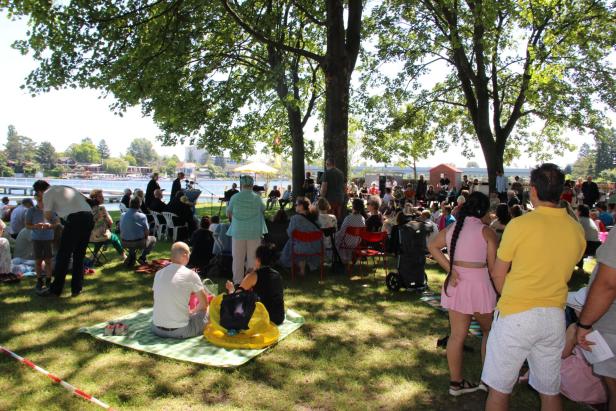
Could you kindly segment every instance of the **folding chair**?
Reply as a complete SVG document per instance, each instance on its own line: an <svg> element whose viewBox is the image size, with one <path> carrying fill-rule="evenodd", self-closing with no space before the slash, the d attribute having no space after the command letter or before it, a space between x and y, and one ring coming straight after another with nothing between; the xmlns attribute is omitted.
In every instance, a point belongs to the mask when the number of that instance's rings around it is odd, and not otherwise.
<svg viewBox="0 0 616 411"><path fill-rule="evenodd" d="M352 257L352 261L346 264L347 269L349 277L352 275L352 269L355 263L356 256L355 252L357 248L361 243L361 233L366 231L366 227L358 227L348 226L343 234L342 239L340 243L340 250L350 250Z"/></svg>
<svg viewBox="0 0 616 411"><path fill-rule="evenodd" d="M305 232L297 230L293 230L291 237L291 259L292 263L291 274L291 280L294 280L295 272L295 256L301 257L320 256L320 278L322 282L324 279L324 252L323 231L315 231ZM297 243L309 243L316 242L320 241L320 251L316 253L306 253L296 252L295 247Z"/></svg>
<svg viewBox="0 0 616 411"><path fill-rule="evenodd" d="M376 263L376 259L380 257L382 260L385 272L387 275L386 249L387 233L382 231L380 232L369 232L365 230L360 233L361 241L357 248L355 249L354 254L360 262L365 259L366 263L366 270L368 263L368 258L372 258L374 263Z"/></svg>
<svg viewBox="0 0 616 411"><path fill-rule="evenodd" d="M163 218L164 220L164 216L161 213L153 211L149 211L153 217L154 224L155 228L155 234L158 240L162 240L167 238L167 234L166 225L161 223L160 222L159 218Z"/></svg>
<svg viewBox="0 0 616 411"><path fill-rule="evenodd" d="M177 240L178 229L182 228L187 228L188 230L188 225L186 222L185 224L180 226L176 226L173 220L173 217L179 218L176 214L169 212L161 212L164 217L166 222L166 226L168 230L173 230L173 233L172 237L174 244Z"/></svg>
<svg viewBox="0 0 616 411"><path fill-rule="evenodd" d="M87 248L89 253L91 253L92 266L98 265L99 262L106 263L110 261L108 257L103 252L106 251L107 247L109 241L104 241L100 242L88 242ZM99 245L98 250L96 249Z"/></svg>

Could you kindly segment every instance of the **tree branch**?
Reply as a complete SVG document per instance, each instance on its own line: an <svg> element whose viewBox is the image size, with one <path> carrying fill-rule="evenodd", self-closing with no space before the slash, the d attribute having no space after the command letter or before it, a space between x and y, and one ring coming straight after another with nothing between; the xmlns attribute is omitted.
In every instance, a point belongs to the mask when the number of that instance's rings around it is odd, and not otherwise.
<svg viewBox="0 0 616 411"><path fill-rule="evenodd" d="M310 59L314 60L319 63L323 63L324 57L322 56L304 49L299 49L279 42L270 38L260 31L252 27L244 21L242 19L233 9L230 5L228 0L220 0L223 6L240 27L244 29L256 39L261 42L293 53L298 54Z"/></svg>
<svg viewBox="0 0 616 411"><path fill-rule="evenodd" d="M294 0L292 0L293 5L295 5L308 19L310 21L320 26L326 26L326 22L318 19L318 18L311 13L302 5L300 1Z"/></svg>
<svg viewBox="0 0 616 411"><path fill-rule="evenodd" d="M348 20L346 34L346 51L349 58L348 60L349 66L349 71L352 72L355 66L360 47L362 15L363 7L362 0L349 0L348 7Z"/></svg>
<svg viewBox="0 0 616 411"><path fill-rule="evenodd" d="M312 70L312 79L311 77L312 90L311 97L308 104L301 124L303 129L311 115L313 109L316 101L320 94L317 91L317 73L320 68L318 64L317 66L311 68Z"/></svg>

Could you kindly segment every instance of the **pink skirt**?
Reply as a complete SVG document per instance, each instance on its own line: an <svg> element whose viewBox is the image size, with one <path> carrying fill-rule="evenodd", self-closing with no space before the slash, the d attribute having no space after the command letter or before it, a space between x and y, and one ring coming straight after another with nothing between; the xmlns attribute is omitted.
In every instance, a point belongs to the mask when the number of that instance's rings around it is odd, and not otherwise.
<svg viewBox="0 0 616 411"><path fill-rule="evenodd" d="M496 293L490 279L489 273L487 268L465 268L456 266L455 268L459 275L460 279L454 288L450 283L447 289L447 293L445 293L444 286L441 294L441 306L445 308L465 314L472 314L476 313L485 314L494 312L496 304Z"/></svg>

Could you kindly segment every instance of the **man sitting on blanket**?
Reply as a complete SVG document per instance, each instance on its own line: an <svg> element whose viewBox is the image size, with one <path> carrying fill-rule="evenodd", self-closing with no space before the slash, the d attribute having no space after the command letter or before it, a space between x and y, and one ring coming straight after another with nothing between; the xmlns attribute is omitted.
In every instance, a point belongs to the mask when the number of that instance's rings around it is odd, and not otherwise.
<svg viewBox="0 0 616 411"><path fill-rule="evenodd" d="M193 271L185 267L190 257L190 248L183 242L175 242L171 249L171 264L160 270L155 275L153 287L154 297L152 332L161 337L183 339L201 335L209 319L207 311L208 305L206 291L198 275ZM192 310L188 309L191 293L195 293L200 303Z"/></svg>

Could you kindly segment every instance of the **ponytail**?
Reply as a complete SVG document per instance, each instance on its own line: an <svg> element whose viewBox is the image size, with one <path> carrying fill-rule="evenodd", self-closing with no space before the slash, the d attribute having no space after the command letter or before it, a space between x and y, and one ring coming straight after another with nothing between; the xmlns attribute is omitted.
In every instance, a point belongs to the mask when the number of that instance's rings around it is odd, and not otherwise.
<svg viewBox="0 0 616 411"><path fill-rule="evenodd" d="M455 252L458 238L461 231L463 227L466 216L467 215L463 207L458 214L459 217L455 224L454 230L452 236L449 249L448 251L449 255L450 264L448 273L444 283L444 291L448 297L447 290L453 269Z"/></svg>

